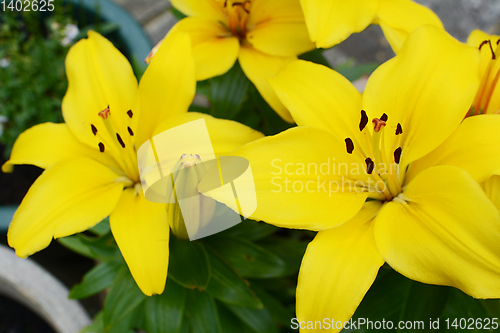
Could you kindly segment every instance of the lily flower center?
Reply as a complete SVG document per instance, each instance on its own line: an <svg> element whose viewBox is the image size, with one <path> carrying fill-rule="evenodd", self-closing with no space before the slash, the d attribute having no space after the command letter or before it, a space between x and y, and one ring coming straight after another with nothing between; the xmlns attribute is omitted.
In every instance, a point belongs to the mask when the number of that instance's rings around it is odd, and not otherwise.
<svg viewBox="0 0 500 333"><path fill-rule="evenodd" d="M488 107L496 86L500 78L500 63L497 54L499 54L500 49L499 42L500 44L500 39L496 41L486 40L480 43L479 48L481 52L491 52L491 59L488 63L485 73L481 80L480 86L468 114L469 116L487 113L500 113L500 110L493 110L488 112Z"/></svg>
<svg viewBox="0 0 500 333"><path fill-rule="evenodd" d="M247 31L247 25L248 17L250 13L251 1L237 1L225 0L224 5L224 11L226 15L228 23L228 28L234 36L238 37L241 40L245 38Z"/></svg>
<svg viewBox="0 0 500 333"><path fill-rule="evenodd" d="M135 184L139 182L139 174L137 166L137 159L133 139L134 133L131 126L131 120L133 116L132 109L126 112L128 120L126 124L121 124L116 117L113 117L109 105L106 108L98 112L95 123L90 124L92 133L99 141L97 145L100 152L105 154L109 154L120 166L123 173Z"/></svg>
<svg viewBox="0 0 500 333"><path fill-rule="evenodd" d="M395 135L397 138L391 150L391 155L386 154L385 137L386 133L389 128L387 128L388 117L385 113L379 118L372 119L373 132L368 131L368 117L365 111L361 109L361 118L358 129L362 132L365 142L359 142L360 147L358 148L365 159L365 170L366 174L370 175L377 185L367 189L371 192L382 193L387 201L397 198L402 192L402 179L403 175L400 175L399 165L401 158L402 150L401 145L401 136L403 129L399 122L394 128L394 132L387 135ZM356 148L351 137L345 139L347 153L351 155Z"/></svg>

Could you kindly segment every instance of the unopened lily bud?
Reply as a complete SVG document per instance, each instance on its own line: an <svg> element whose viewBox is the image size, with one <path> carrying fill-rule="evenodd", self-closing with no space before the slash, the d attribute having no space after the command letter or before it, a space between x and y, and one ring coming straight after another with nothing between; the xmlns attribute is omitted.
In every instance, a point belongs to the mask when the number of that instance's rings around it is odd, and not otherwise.
<svg viewBox="0 0 500 333"><path fill-rule="evenodd" d="M173 190L170 194L171 201L176 203L167 205L167 213L171 229L178 239L186 240L191 238L212 219L215 209L216 201L199 193L198 189L198 185L207 171L206 167L203 163L198 155L184 154L174 168L171 178L173 182Z"/></svg>

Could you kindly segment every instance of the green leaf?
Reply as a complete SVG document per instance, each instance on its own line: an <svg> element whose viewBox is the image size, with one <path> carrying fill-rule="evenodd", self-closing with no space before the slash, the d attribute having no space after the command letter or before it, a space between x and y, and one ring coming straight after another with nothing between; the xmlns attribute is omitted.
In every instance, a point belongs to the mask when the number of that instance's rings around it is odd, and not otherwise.
<svg viewBox="0 0 500 333"><path fill-rule="evenodd" d="M270 313L273 319L280 324L284 326L290 326L290 320L294 317L294 313L288 309L277 299L272 295L268 293L262 289L252 284L252 288L256 294L261 300L265 307Z"/></svg>
<svg viewBox="0 0 500 333"><path fill-rule="evenodd" d="M322 51L323 53L323 49L315 49L313 50L298 56L300 57L297 58L304 60L309 61L326 66L326 67L330 67L330 65L327 59L323 56Z"/></svg>
<svg viewBox="0 0 500 333"><path fill-rule="evenodd" d="M87 326L80 331L80 333L105 333L104 328L103 317L103 313L101 310L93 319L93 323L88 326Z"/></svg>
<svg viewBox="0 0 500 333"><path fill-rule="evenodd" d="M280 237L270 237L258 242L258 245L263 247L266 250L273 253L284 261L286 264L282 275L285 276L296 274L300 267L301 262L308 244L311 240L294 239L295 236L302 238L313 238L309 232L303 231L290 230L289 232L288 238Z"/></svg>
<svg viewBox="0 0 500 333"><path fill-rule="evenodd" d="M496 318L500 318L500 301L497 299L485 299L483 300L479 300L479 301L488 312L490 317Z"/></svg>
<svg viewBox="0 0 500 333"><path fill-rule="evenodd" d="M176 283L172 279L168 279L166 285L165 290L162 295L156 295L148 298L145 302L145 317L146 329L148 333L160 333L164 332L175 333L180 333L186 300L186 294L187 290Z"/></svg>
<svg viewBox="0 0 500 333"><path fill-rule="evenodd" d="M447 318L453 319L458 318L484 318L491 317L490 313L483 305L483 300L477 300L472 297L467 295L459 290L454 288L449 288L449 294L448 301L444 310L441 316L442 320L441 321L443 325L443 321Z"/></svg>
<svg viewBox="0 0 500 333"><path fill-rule="evenodd" d="M210 79L211 87L209 99L212 105L211 112L212 115L219 118L232 119L237 115L241 108L242 103L245 101L246 95L250 82L246 77L237 61L232 68L226 74Z"/></svg>
<svg viewBox="0 0 500 333"><path fill-rule="evenodd" d="M267 103L262 97L254 85L252 83L248 89L249 101L243 104L242 109L234 119L235 120L259 131L266 135L274 135L294 126L295 126L284 121Z"/></svg>
<svg viewBox="0 0 500 333"><path fill-rule="evenodd" d="M103 311L104 315L103 317L105 330L108 331L123 320L131 317L134 310L147 298L138 287L130 273L127 266L123 266L117 275L109 292L104 303Z"/></svg>
<svg viewBox="0 0 500 333"><path fill-rule="evenodd" d="M67 248L83 256L93 259L97 259L97 255L93 252L87 243L78 235L72 235L74 236L69 236L61 238L58 238L57 241Z"/></svg>
<svg viewBox="0 0 500 333"><path fill-rule="evenodd" d="M180 20L186 17L186 15L181 12L174 7L170 7L172 8L170 9L172 13L177 20Z"/></svg>
<svg viewBox="0 0 500 333"><path fill-rule="evenodd" d="M211 278L206 291L215 298L223 302L245 307L258 308L262 308L263 304L261 302L250 289L247 282L240 278L240 277L235 271L212 252L208 251L211 269Z"/></svg>
<svg viewBox="0 0 500 333"><path fill-rule="evenodd" d="M200 292L196 290L189 290L186 305L186 312L191 330L194 333L222 333L219 317L214 299L206 292Z"/></svg>
<svg viewBox="0 0 500 333"><path fill-rule="evenodd" d="M89 258L100 260L109 260L121 258L121 254L111 233L105 234L107 235L96 237L91 237L81 234L60 238L57 240L63 245L73 251Z"/></svg>
<svg viewBox="0 0 500 333"><path fill-rule="evenodd" d="M352 60L334 68L334 69L345 77L351 82L360 78L365 75L370 75L380 64L374 63L370 63L356 66Z"/></svg>
<svg viewBox="0 0 500 333"><path fill-rule="evenodd" d="M232 237L240 237L250 241L256 241L267 237L280 230L279 228L269 224L263 222L259 222L251 220L246 220L234 226L219 233L218 235L222 235Z"/></svg>
<svg viewBox="0 0 500 333"><path fill-rule="evenodd" d="M210 247L230 264L241 276L251 278L266 278L283 276L286 268L286 263L276 255L253 243L242 238L222 236L217 234L215 237L206 238L205 241Z"/></svg>
<svg viewBox="0 0 500 333"><path fill-rule="evenodd" d="M424 284L406 278L391 269L381 269L375 282L366 295L353 316L356 321L359 318L366 318L373 322L385 320L393 322L395 332L401 332L405 331L397 328L399 321L410 321L414 324L422 321L426 332L431 331L430 324L430 319L436 320L442 313L446 303L449 288L440 286ZM366 327L361 327L355 332L375 332L375 330L370 330Z"/></svg>
<svg viewBox="0 0 500 333"><path fill-rule="evenodd" d="M208 255L204 247L199 242L180 241L174 236L170 237L169 252L170 250L169 261L168 276L181 285L187 288L192 289L205 290L208 284L210 277L210 271Z"/></svg>
<svg viewBox="0 0 500 333"><path fill-rule="evenodd" d="M251 333L254 332L247 326L236 316L226 308L219 303L217 307L221 323L222 331L225 332Z"/></svg>
<svg viewBox="0 0 500 333"><path fill-rule="evenodd" d="M88 297L97 293L111 286L121 266L125 264L122 260L112 260L114 261L102 262L93 268L84 275L82 282L73 286L69 294L69 298L74 299L80 299Z"/></svg>
<svg viewBox="0 0 500 333"><path fill-rule="evenodd" d="M267 309L254 309L242 307L235 306L228 304L224 304L230 311L256 333L278 333L278 330L275 325L270 313Z"/></svg>
<svg viewBox="0 0 500 333"><path fill-rule="evenodd" d="M93 227L89 229L89 231L99 236L103 236L110 232L110 230L109 217L108 217Z"/></svg>

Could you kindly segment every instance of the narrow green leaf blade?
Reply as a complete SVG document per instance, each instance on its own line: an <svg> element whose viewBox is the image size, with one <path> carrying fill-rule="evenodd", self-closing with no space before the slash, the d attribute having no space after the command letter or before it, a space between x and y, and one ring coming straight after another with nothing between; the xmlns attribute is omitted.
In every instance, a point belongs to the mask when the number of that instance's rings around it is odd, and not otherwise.
<svg viewBox="0 0 500 333"><path fill-rule="evenodd" d="M161 295L156 295L148 298L145 302L145 318L146 328L148 333L160 333L164 332L179 333L181 328L186 299L187 290L175 282L171 279L168 279L166 285L164 293Z"/></svg>
<svg viewBox="0 0 500 333"><path fill-rule="evenodd" d="M313 50L305 53L299 56L298 58L304 60L309 61L326 66L326 67L330 67L330 65L328 61L323 55L323 49L315 49Z"/></svg>
<svg viewBox="0 0 500 333"><path fill-rule="evenodd" d="M242 105L246 98L246 95L250 82L246 77L237 61L232 68L225 74L214 78L210 80L211 84L210 96L209 99L212 105L211 114L216 117L228 119L232 119L237 115L240 110Z"/></svg>
<svg viewBox="0 0 500 333"><path fill-rule="evenodd" d="M147 298L139 288L131 275L126 265L123 265L116 277L104 303L103 312L104 326L106 331L108 331L123 320L130 317L133 311Z"/></svg>
<svg viewBox="0 0 500 333"><path fill-rule="evenodd" d="M206 292L200 292L196 290L189 290L186 305L186 312L192 333L222 333L220 321L216 305L214 299Z"/></svg>
<svg viewBox="0 0 500 333"><path fill-rule="evenodd" d="M256 294L261 300L265 307L269 312L274 320L278 323L284 326L290 326L291 322L289 321L294 317L294 313L288 309L276 298L262 289L252 284L252 288Z"/></svg>
<svg viewBox="0 0 500 333"><path fill-rule="evenodd" d="M64 237L62 238L58 238L57 241L67 248L74 252L75 252L83 256L93 259L97 259L97 255L92 251L89 245L82 240L82 238L77 235L73 235L71 236Z"/></svg>
<svg viewBox="0 0 500 333"><path fill-rule="evenodd" d="M74 299L80 299L88 297L97 293L111 286L118 273L120 266L124 264L123 260L112 260L114 261L103 262L97 265L84 275L82 282L73 286L69 294L69 298Z"/></svg>
<svg viewBox="0 0 500 333"><path fill-rule="evenodd" d="M267 309L253 309L224 304L230 311L256 333L278 333L278 329L275 325L270 313Z"/></svg>
<svg viewBox="0 0 500 333"><path fill-rule="evenodd" d="M215 298L223 302L235 305L254 308L262 308L263 306L261 302L250 289L247 282L240 278L233 268L232 268L224 262L211 251L208 251L211 268L211 278L206 291Z"/></svg>
<svg viewBox="0 0 500 333"><path fill-rule="evenodd" d="M226 308L218 303L218 308L219 315L221 322L222 331L225 332L251 333L254 331L245 324L242 321Z"/></svg>
<svg viewBox="0 0 500 333"><path fill-rule="evenodd" d="M190 289L206 290L210 277L210 271L208 257L207 253L204 247L198 242L181 241L173 236L170 239L169 250L170 248L168 276L183 287Z"/></svg>
<svg viewBox="0 0 500 333"><path fill-rule="evenodd" d="M222 236L218 235L216 237L212 237L205 240L208 245L217 253L227 261L241 276L251 278L267 278L283 276L286 268L286 263L280 258L271 252L257 245L242 238Z"/></svg>
<svg viewBox="0 0 500 333"><path fill-rule="evenodd" d="M232 227L225 230L218 234L222 236L236 237L240 237L250 241L256 241L264 238L273 234L279 230L279 228L269 224L263 222L259 222L251 220L246 220Z"/></svg>

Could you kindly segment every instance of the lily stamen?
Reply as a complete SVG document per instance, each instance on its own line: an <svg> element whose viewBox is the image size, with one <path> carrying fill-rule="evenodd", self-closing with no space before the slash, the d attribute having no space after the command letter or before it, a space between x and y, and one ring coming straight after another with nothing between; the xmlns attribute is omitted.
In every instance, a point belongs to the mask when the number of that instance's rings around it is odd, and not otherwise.
<svg viewBox="0 0 500 333"><path fill-rule="evenodd" d="M127 130L128 136L123 134L117 127L117 123L112 116L109 105L106 108L98 112L98 116L102 118L104 124L109 135L105 135L99 131L97 127L93 124L91 124L91 128L93 135L97 137L100 141L98 145L100 153L106 152L109 154L116 160L127 175L133 178L132 175L138 174L136 158L135 152L133 150L133 142L132 137L134 134L130 126L127 126ZM127 112L129 123L131 126L130 121L133 115L133 111L129 110ZM128 157L122 158L124 153Z"/></svg>
<svg viewBox="0 0 500 333"><path fill-rule="evenodd" d="M241 40L245 38L247 30L246 26L248 18L250 11L251 1L237 2L232 3L230 6L227 6L227 1L225 1L224 6L224 11L227 17L228 21L229 28L234 36L238 37Z"/></svg>
<svg viewBox="0 0 500 333"><path fill-rule="evenodd" d="M498 61L495 50L493 48L492 43L490 39L481 42L478 49L481 50L484 45L488 44L491 54L491 59L488 64L484 75L481 80L480 86L469 111L468 116L477 115L485 113L492 113L487 110L491 99L497 84L500 78L500 73L497 62ZM500 40L497 40L497 52L499 48L498 45Z"/></svg>

